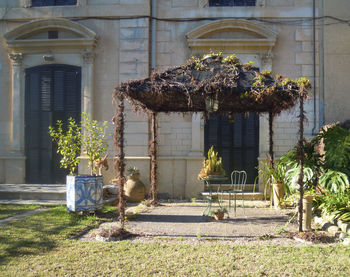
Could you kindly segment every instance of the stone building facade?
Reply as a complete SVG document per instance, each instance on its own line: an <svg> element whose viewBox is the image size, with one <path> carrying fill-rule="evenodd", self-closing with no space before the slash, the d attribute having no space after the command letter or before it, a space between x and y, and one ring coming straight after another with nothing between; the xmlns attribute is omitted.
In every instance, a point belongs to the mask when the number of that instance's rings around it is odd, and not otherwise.
<svg viewBox="0 0 350 277"><path fill-rule="evenodd" d="M80 111L88 112L94 119L111 121L114 111L111 93L119 83L127 80L147 77L152 69L158 70L184 63L190 56L222 51L224 55L235 53L244 62L252 61L262 70L269 70L293 78L304 76L312 81L314 89L306 107L308 119L305 135L311 137L323 123L347 119L350 113L346 103L349 98L346 86L350 39L348 25L336 20L331 22L322 16L329 15L346 18L347 1L301 0L262 0L237 2L254 2L254 6L214 6L212 0L87 0L67 1L68 5L61 5L59 1L49 1L51 5L45 6L36 4L45 1L19 0L0 0L0 82L1 86L0 121L0 183L24 183L28 181L30 167L28 149L28 141L36 129L29 129L26 112L31 110L31 96L35 87L28 84L36 69L42 74L48 69L59 77L63 68L56 70L54 65L65 65L79 74ZM161 114L158 119L159 133L159 190L162 196L179 197L193 197L204 188L197 178L205 152L207 123L198 115ZM149 158L148 154L149 122L145 115L133 113L127 106L126 121L126 157L128 166L136 166L140 169L143 182L149 185ZM282 155L295 145L297 138L297 115L293 110L277 116L274 125L274 147L277 157ZM266 116L260 114L255 132L258 139L255 146L257 150L256 163L265 159L268 148L268 132ZM111 170L103 174L106 182L113 178L115 172ZM85 160L82 154L81 174L85 172ZM109 157L113 157L112 137L110 141ZM58 84L54 76L49 82ZM46 130L41 130L42 136L46 135ZM112 122L108 131L113 132Z"/></svg>

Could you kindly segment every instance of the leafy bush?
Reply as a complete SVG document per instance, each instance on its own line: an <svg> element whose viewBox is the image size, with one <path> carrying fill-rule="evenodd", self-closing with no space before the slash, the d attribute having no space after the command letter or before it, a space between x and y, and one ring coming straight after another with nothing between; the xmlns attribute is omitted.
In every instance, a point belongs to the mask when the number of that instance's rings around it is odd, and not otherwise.
<svg viewBox="0 0 350 277"><path fill-rule="evenodd" d="M56 124L58 126L55 128L49 125L49 134L53 141L57 143L58 148L57 152L62 156L60 163L61 168L69 169L69 175L74 175L76 171L79 161L78 157L80 153L80 149L82 141L81 140L81 127L77 124L73 118L69 118L68 123L66 127L63 126L63 122L59 119Z"/></svg>
<svg viewBox="0 0 350 277"><path fill-rule="evenodd" d="M339 218L343 220L344 221L349 221L350 219L349 212L350 214L350 190L345 193L337 193L335 194L326 190L324 190L321 196L317 197L320 198L319 203L318 209L320 209L324 215L330 215L334 217L335 218Z"/></svg>
<svg viewBox="0 0 350 277"><path fill-rule="evenodd" d="M285 181L287 194L291 194L296 192L299 191L299 183L298 183L300 172L300 166L297 166L286 171ZM313 185L316 177L313 170L311 168L307 167L303 167L303 176L304 190L311 190L313 189Z"/></svg>
<svg viewBox="0 0 350 277"><path fill-rule="evenodd" d="M349 187L349 181L347 175L341 172L328 169L320 176L319 181L319 185L330 192L333 193L345 192Z"/></svg>
<svg viewBox="0 0 350 277"><path fill-rule="evenodd" d="M325 169L330 169L335 171L339 171L345 173L350 178L350 130L342 127L338 125L334 125L327 129L323 128L318 137L320 141L323 140L325 153L324 158L323 164Z"/></svg>
<svg viewBox="0 0 350 277"><path fill-rule="evenodd" d="M311 190L315 188L317 181L319 175L322 169L320 162L321 155L316 150L318 143L318 139L316 138L309 142L305 142L304 147L304 163L303 172L304 176L303 181L305 190ZM299 177L300 169L299 160L297 154L297 146L294 149L290 151L282 157L279 162L284 165L287 169L285 179L286 183L287 193L291 193L295 192L299 189L299 185L297 182Z"/></svg>
<svg viewBox="0 0 350 277"><path fill-rule="evenodd" d="M83 151L86 151L88 158L88 165L91 170L91 176L94 172L98 172L94 162L101 160L105 154L108 148L107 138L106 136L106 132L108 128L107 121L100 123L96 120L90 120L88 113L82 113L82 126L83 130L82 143Z"/></svg>
<svg viewBox="0 0 350 277"><path fill-rule="evenodd" d="M61 167L69 170L69 174L73 175L76 171L79 161L79 157L81 149L86 152L89 161L88 165L91 170L91 175L98 172L94 162L99 161L102 159L107 150L108 146L106 135L106 131L108 127L106 121L100 123L95 120L90 120L88 113L82 113L82 117L81 126L75 122L75 120L71 118L68 119L68 123L65 128L62 121L58 120L56 124L56 128L49 126L49 133L53 141L57 143L58 147L58 152L62 157L60 163Z"/></svg>
<svg viewBox="0 0 350 277"><path fill-rule="evenodd" d="M350 186L349 182L350 174L350 130L338 124L332 124L324 127L317 137L310 141L304 144L304 166L303 170L304 176L303 182L306 193L315 193L316 195L314 203L314 207L324 214L331 215L346 221L350 221ZM285 176L284 181L287 194L293 193L299 191L299 185L297 182L299 178L300 170L297 146L290 151L279 160L278 164L285 168ZM273 173L270 172L271 177Z"/></svg>

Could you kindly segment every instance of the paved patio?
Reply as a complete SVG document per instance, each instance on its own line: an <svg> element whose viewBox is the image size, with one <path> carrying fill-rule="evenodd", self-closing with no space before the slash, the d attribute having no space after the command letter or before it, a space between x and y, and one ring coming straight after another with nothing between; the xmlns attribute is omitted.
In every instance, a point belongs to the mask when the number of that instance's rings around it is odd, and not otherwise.
<svg viewBox="0 0 350 277"><path fill-rule="evenodd" d="M232 239L236 238L255 239L265 235L276 235L278 230L285 226L285 230L295 231L297 228L296 222L287 224L295 210L276 210L272 209L264 202L254 201L261 204L257 207L252 207L251 203L247 204L251 207L246 207L245 210L241 207L237 207L237 214L235 217L233 209L229 212L229 218L225 217L223 221L217 221L208 216L201 216L205 208L205 203L170 203L164 204L153 209L139 214L127 223L129 231L153 237L180 237L187 238L196 237L223 238Z"/></svg>

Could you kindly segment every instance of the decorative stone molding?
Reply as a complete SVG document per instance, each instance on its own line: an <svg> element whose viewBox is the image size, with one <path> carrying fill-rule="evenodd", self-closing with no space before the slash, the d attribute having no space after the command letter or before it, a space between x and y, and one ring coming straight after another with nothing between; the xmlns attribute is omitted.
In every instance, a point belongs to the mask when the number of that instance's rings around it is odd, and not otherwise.
<svg viewBox="0 0 350 277"><path fill-rule="evenodd" d="M24 69L22 63L22 58L26 68L43 64L46 62L44 57L48 55L54 55L56 63L69 64L82 67L82 110L92 115L93 111L93 90L94 68L94 53L92 52L97 42L97 37L96 33L84 26L78 23L63 19L44 19L30 22L21 25L4 35L8 48L12 53L8 55L12 62L11 79L11 122L10 126L11 134L11 146L14 153L24 154L24 125L25 87ZM48 31L55 30L67 32L73 35L72 38L54 39L36 39L35 34Z"/></svg>
<svg viewBox="0 0 350 277"><path fill-rule="evenodd" d="M223 51L224 55L233 53L237 54L240 59L245 59L254 60L256 65L262 70L272 70L273 51L277 38L277 33L264 25L245 20L219 20L201 26L193 30L186 35L189 47L191 48L193 54L201 54L208 53L210 49L214 51ZM268 121L266 115L260 115L259 134L260 139L259 146L259 156L264 158L265 156L268 143ZM196 121L193 117L192 122L193 127L192 134L193 137L198 137L199 132L196 128ZM191 147L195 150L198 149Z"/></svg>
<svg viewBox="0 0 350 277"><path fill-rule="evenodd" d="M272 64L273 54L270 50L269 52L264 54L260 55L261 61L261 70L272 70Z"/></svg>
<svg viewBox="0 0 350 277"><path fill-rule="evenodd" d="M23 150L22 140L23 132L23 114L22 109L24 106L22 102L22 90L21 81L22 61L23 57L22 53L12 53L8 55L12 62L11 79L11 105L12 109L11 116L12 120L11 129L11 147L13 152L19 152Z"/></svg>
<svg viewBox="0 0 350 277"><path fill-rule="evenodd" d="M265 7L266 3L266 0L257 0L256 2L256 6Z"/></svg>
<svg viewBox="0 0 350 277"><path fill-rule="evenodd" d="M22 53L11 53L8 55L11 61L12 61L12 65L15 66L21 66L22 64L23 57Z"/></svg>
<svg viewBox="0 0 350 277"><path fill-rule="evenodd" d="M86 52L82 54L83 59L85 64L92 64L94 62L95 54L96 53L90 52Z"/></svg>
<svg viewBox="0 0 350 277"><path fill-rule="evenodd" d="M77 0L77 6L81 6L79 7L83 6L86 6L87 4L87 0Z"/></svg>
<svg viewBox="0 0 350 277"><path fill-rule="evenodd" d="M30 8L31 6L32 0L21 0L21 6L25 8Z"/></svg>
<svg viewBox="0 0 350 277"><path fill-rule="evenodd" d="M4 35L9 49L16 51L36 51L39 49L60 49L65 48L92 49L96 46L97 40L97 36L95 32L80 24L64 19L44 19L42 20L37 20L21 25ZM38 39L26 38L35 33L48 31L56 29L69 32L75 34L76 38L54 39Z"/></svg>
<svg viewBox="0 0 350 277"><path fill-rule="evenodd" d="M208 7L209 5L209 0L199 0L199 3L200 7Z"/></svg>
<svg viewBox="0 0 350 277"><path fill-rule="evenodd" d="M193 49L198 49L202 48L223 50L228 49L244 49L248 53L267 53L274 47L277 37L277 33L269 28L260 24L245 20L217 20L219 21L212 22L199 27L186 34L189 47ZM214 33L227 32L231 30L236 33L242 33L241 38L220 38L210 37ZM247 34L245 37L243 34Z"/></svg>

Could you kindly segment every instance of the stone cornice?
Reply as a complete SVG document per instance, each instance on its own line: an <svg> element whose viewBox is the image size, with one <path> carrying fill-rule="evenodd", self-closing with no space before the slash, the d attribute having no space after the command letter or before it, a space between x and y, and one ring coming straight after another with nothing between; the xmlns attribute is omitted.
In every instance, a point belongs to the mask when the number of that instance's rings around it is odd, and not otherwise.
<svg viewBox="0 0 350 277"><path fill-rule="evenodd" d="M189 47L193 49L195 48L228 49L238 49L269 50L273 48L275 44L277 36L277 33L272 30L271 29L251 21L243 20L220 20L201 26L193 30L186 35ZM228 31L230 30L237 32L255 34L256 37L246 38L208 38L207 34L219 33L223 31Z"/></svg>
<svg viewBox="0 0 350 277"><path fill-rule="evenodd" d="M75 22L63 19L44 19L42 20L38 20L23 24L16 28L10 31L4 35L9 49L16 51L23 51L37 49L60 49L64 48L77 49L90 49L95 47L97 42L97 37L96 33L84 26ZM53 29L67 31L75 34L78 38L62 39L25 39L33 33L42 32Z"/></svg>
<svg viewBox="0 0 350 277"><path fill-rule="evenodd" d="M63 49L67 48L72 49L90 49L94 48L96 44L96 40L92 39L76 38L78 39L57 39L53 40L51 39L25 40L21 40L7 41L8 48L17 51L25 51L43 49Z"/></svg>

